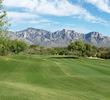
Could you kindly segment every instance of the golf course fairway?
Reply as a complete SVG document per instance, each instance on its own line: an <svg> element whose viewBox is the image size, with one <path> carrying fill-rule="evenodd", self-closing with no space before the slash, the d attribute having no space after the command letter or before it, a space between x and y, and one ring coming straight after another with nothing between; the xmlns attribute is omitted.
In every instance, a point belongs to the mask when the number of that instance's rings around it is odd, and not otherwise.
<svg viewBox="0 0 110 100"><path fill-rule="evenodd" d="M14 55L16 56L12 56L0 57L0 100L110 100L110 60L92 59L83 58L77 59L70 57L64 57L40 56L18 55Z"/></svg>

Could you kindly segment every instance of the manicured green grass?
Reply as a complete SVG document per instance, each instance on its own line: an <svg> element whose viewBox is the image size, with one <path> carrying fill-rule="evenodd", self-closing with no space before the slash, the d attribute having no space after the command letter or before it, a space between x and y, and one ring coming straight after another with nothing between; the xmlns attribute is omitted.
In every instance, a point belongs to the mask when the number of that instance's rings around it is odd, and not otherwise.
<svg viewBox="0 0 110 100"><path fill-rule="evenodd" d="M16 56L0 57L0 100L110 100L110 60L103 60L99 59L95 60L89 59L77 59L64 57L60 57L40 56L22 56L18 55Z"/></svg>

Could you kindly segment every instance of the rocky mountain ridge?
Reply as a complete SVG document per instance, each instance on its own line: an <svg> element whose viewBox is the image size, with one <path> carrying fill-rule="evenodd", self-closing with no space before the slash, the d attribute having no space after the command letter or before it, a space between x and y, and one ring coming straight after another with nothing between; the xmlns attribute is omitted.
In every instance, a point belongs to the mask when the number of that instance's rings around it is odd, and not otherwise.
<svg viewBox="0 0 110 100"><path fill-rule="evenodd" d="M82 40L93 45L100 47L110 47L110 37L104 36L100 33L98 32L90 32L86 34L82 33L75 32L74 30L69 30L65 29L56 31L57 32L52 32L40 29L31 28L27 28L27 29L21 31L13 32L9 32L9 37L12 39L18 39L26 41L29 44L38 45L48 47L65 47L71 42L77 40Z"/></svg>

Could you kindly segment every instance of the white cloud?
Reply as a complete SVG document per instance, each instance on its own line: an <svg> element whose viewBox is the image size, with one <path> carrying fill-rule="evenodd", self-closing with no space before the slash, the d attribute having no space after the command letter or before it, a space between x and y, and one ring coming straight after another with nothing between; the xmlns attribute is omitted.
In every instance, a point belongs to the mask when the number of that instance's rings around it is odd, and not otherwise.
<svg viewBox="0 0 110 100"><path fill-rule="evenodd" d="M85 0L86 2L91 4L95 6L102 11L108 13L110 13L110 5L109 7L110 3L110 0Z"/></svg>
<svg viewBox="0 0 110 100"><path fill-rule="evenodd" d="M96 23L97 18L91 14L85 9L78 5L71 4L68 0L4 0L4 5L8 6L9 7L21 7L25 8L34 13L42 15L48 15L63 16L76 16L84 19L88 21L95 21Z"/></svg>
<svg viewBox="0 0 110 100"><path fill-rule="evenodd" d="M8 15L9 20L15 20L17 23L17 21L21 21L32 18L36 18L40 17L33 14L27 13L14 12L7 12L7 17Z"/></svg>
<svg viewBox="0 0 110 100"><path fill-rule="evenodd" d="M12 12L7 12L7 15L9 20L12 24L17 23L28 23L33 24L46 23L50 23L50 21L41 17L34 14L28 13Z"/></svg>
<svg viewBox="0 0 110 100"><path fill-rule="evenodd" d="M20 7L29 8L29 10L31 6L32 8L35 4L34 5L33 0L4 0L3 2L5 6L12 7Z"/></svg>
<svg viewBox="0 0 110 100"><path fill-rule="evenodd" d="M95 16L94 16L84 8L82 8L82 7L78 5L72 4L67 0L4 0L4 5L8 7L21 7L22 10L23 8L27 9L28 13L24 13L12 12L8 12L8 14L9 18L10 18L15 21L17 20L20 21L20 20L23 21L27 19L30 19L30 22L34 23L38 21L40 22L41 20L41 22L47 19L39 19L39 17L37 21L37 17L40 15L44 16L42 15L46 15L63 16L70 16L78 18L83 19L92 23L96 23L105 24L109 23L107 21ZM85 0L89 2L90 1L100 1L98 0ZM107 1L109 0L104 0Z"/></svg>

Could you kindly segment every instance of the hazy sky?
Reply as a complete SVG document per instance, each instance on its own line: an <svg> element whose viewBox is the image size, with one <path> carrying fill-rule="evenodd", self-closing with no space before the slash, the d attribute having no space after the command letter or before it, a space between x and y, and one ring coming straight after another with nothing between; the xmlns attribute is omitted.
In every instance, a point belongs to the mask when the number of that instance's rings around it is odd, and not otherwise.
<svg viewBox="0 0 110 100"><path fill-rule="evenodd" d="M110 35L110 0L4 0L4 4L7 10L8 18L11 25L10 29L15 31L24 29L28 27L39 28L48 30L53 31L65 28L67 29L71 29L75 30L79 32L84 32L86 33L90 31L97 31L102 33L106 35Z"/></svg>

